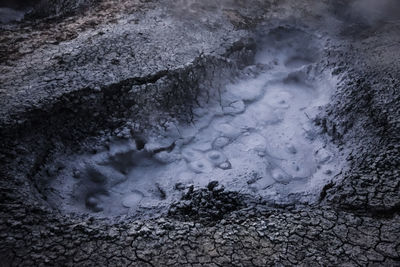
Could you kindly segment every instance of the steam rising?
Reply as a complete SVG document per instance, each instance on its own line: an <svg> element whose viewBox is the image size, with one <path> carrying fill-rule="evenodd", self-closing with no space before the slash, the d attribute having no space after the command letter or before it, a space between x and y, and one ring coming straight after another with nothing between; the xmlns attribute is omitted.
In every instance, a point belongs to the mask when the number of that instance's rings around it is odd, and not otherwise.
<svg viewBox="0 0 400 267"><path fill-rule="evenodd" d="M352 22L372 24L383 22L388 22L400 19L400 1L396 0L326 0L319 3L308 0L300 0L295 3L319 15L329 16L329 13L319 8L322 3L327 3L328 9L335 10L335 15ZM278 3L275 1L247 0L221 0L217 1L205 0L178 0L174 1L160 1L162 5L177 16L178 18L191 20L206 19L207 12L212 12L214 15L233 8L241 11L245 11L251 7L259 7L260 10L272 4L277 4L283 7L292 5L294 3L286 2ZM21 0L15 1L7 0L0 3L0 23L7 23L23 19L25 13L30 12L34 14L51 15L62 14L70 10L62 10L66 8L68 9L75 8L95 1L92 0L61 0L57 1L41 0L33 0L29 1Z"/></svg>
<svg viewBox="0 0 400 267"><path fill-rule="evenodd" d="M24 18L25 12L26 11L21 11L9 8L0 8L0 23L8 23L14 21L20 21Z"/></svg>
<svg viewBox="0 0 400 267"><path fill-rule="evenodd" d="M337 15L351 22L370 24L371 25L382 22L388 22L395 21L400 19L400 1L396 0L362 0L344 1L338 0L340 1L331 1L331 5L335 10Z"/></svg>

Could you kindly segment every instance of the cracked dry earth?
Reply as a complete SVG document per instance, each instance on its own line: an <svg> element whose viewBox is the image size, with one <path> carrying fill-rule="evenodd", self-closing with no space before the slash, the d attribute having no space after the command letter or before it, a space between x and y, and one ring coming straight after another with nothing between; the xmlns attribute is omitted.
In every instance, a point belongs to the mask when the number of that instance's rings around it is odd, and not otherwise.
<svg viewBox="0 0 400 267"><path fill-rule="evenodd" d="M68 16L1 26L0 104L0 153L1 166L0 189L0 265L5 266L248 266L284 265L400 266L400 156L400 22L394 19L367 21L357 16L344 16L341 12L346 3L321 0L318 5L309 1L222 1L218 4L202 1L102 1L91 9ZM48 181L58 178L66 167L65 155L98 154L109 140L134 139L137 147L145 146L148 137L164 131L169 122L193 122L195 109L202 105L219 88L243 75L249 67L266 69L256 63L257 50L269 32L290 32L294 29L321 42L321 54L312 71L329 72L338 82L329 103L321 108L312 120L321 135L325 137L344 154L345 167L315 192L317 200L287 202L275 201L256 194L233 191L217 183L218 177L211 177L207 186L177 185L182 197L160 210L101 217L97 212L78 213L61 210L51 197ZM163 198L164 189L157 192Z"/></svg>

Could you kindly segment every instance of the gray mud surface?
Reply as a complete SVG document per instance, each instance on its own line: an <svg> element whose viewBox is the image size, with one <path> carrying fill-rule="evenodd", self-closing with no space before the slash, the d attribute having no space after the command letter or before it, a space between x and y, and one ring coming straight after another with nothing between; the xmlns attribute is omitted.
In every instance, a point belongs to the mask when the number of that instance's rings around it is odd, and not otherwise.
<svg viewBox="0 0 400 267"><path fill-rule="evenodd" d="M400 266L400 23L397 2L387 0L378 5L370 0L344 1L256 1L118 1L104 0L94 4L90 1L54 1L50 17L39 7L22 21L0 25L0 266L259 266L274 265L373 266ZM145 175L154 170L185 168L191 172L191 179L171 178L173 185L160 178L150 185L133 183L135 188L127 195L126 189L141 175L131 175L131 171L140 168ZM307 112L308 128L303 124L304 115L290 110L308 102L293 100L304 88L319 89L329 87L329 102L314 100L315 108ZM208 123L188 143L176 141L185 138L184 131L204 122L204 110L215 108L212 118L223 130ZM249 86L264 75L272 75L261 93L232 94L241 85ZM297 124L304 128L292 129L295 145L284 146L281 154L280 139L272 134ZM266 125L250 127L252 117L256 117L255 124L262 122L265 114L281 114L281 118ZM307 175L296 175L288 166L292 159L306 167ZM227 129L238 129L234 120L246 125L238 135ZM289 56L281 61L269 57L280 51ZM170 133L171 125L175 125L180 138ZM241 150L248 160L234 159ZM254 174L259 165L266 172L259 176ZM294 95L275 90L277 85ZM315 137L303 139L303 131ZM260 149L263 139L272 140ZM198 149L204 138L207 148ZM195 151L185 154L186 145ZM247 167L253 172L236 172ZM271 162L266 167L259 162ZM290 91L293 86L302 90Z"/></svg>

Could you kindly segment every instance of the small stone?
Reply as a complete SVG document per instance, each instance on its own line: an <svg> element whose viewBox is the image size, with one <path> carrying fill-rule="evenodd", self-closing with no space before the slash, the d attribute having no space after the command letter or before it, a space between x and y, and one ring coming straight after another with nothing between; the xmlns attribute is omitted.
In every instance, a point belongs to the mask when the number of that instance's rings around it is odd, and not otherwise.
<svg viewBox="0 0 400 267"><path fill-rule="evenodd" d="M230 162L228 161L225 162L219 165L219 168L225 170L231 169L232 167Z"/></svg>
<svg viewBox="0 0 400 267"><path fill-rule="evenodd" d="M175 189L181 191L185 189L185 185L182 183L176 183L174 187Z"/></svg>
<svg viewBox="0 0 400 267"><path fill-rule="evenodd" d="M78 169L74 168L73 172L73 176L76 180L77 179L81 178L81 173Z"/></svg>
<svg viewBox="0 0 400 267"><path fill-rule="evenodd" d="M213 181L209 183L207 187L209 191L213 191L213 189L219 185L219 182L217 181Z"/></svg>

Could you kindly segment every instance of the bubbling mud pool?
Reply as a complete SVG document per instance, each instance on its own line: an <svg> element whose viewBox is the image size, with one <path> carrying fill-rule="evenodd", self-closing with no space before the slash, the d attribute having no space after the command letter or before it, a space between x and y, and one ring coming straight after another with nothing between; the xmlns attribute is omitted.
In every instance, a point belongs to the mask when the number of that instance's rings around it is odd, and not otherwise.
<svg viewBox="0 0 400 267"><path fill-rule="evenodd" d="M320 60L322 48L318 43L318 39L301 31L278 28L270 32L261 42L265 45L257 54L255 64L244 69L241 77L223 88L215 89L207 103L195 109L193 123L169 123L166 130L140 139L113 140L108 148L93 155L75 156L63 171L51 184L54 189L49 198L59 209L71 212L95 213L107 216L133 213L165 207L180 198L183 190L191 185L203 187L215 179L228 190L254 195L279 203L296 202L311 202L316 200L322 187L342 170L342 161L338 151L314 125L312 120L328 102L337 82L327 71L323 71L317 64Z"/></svg>

